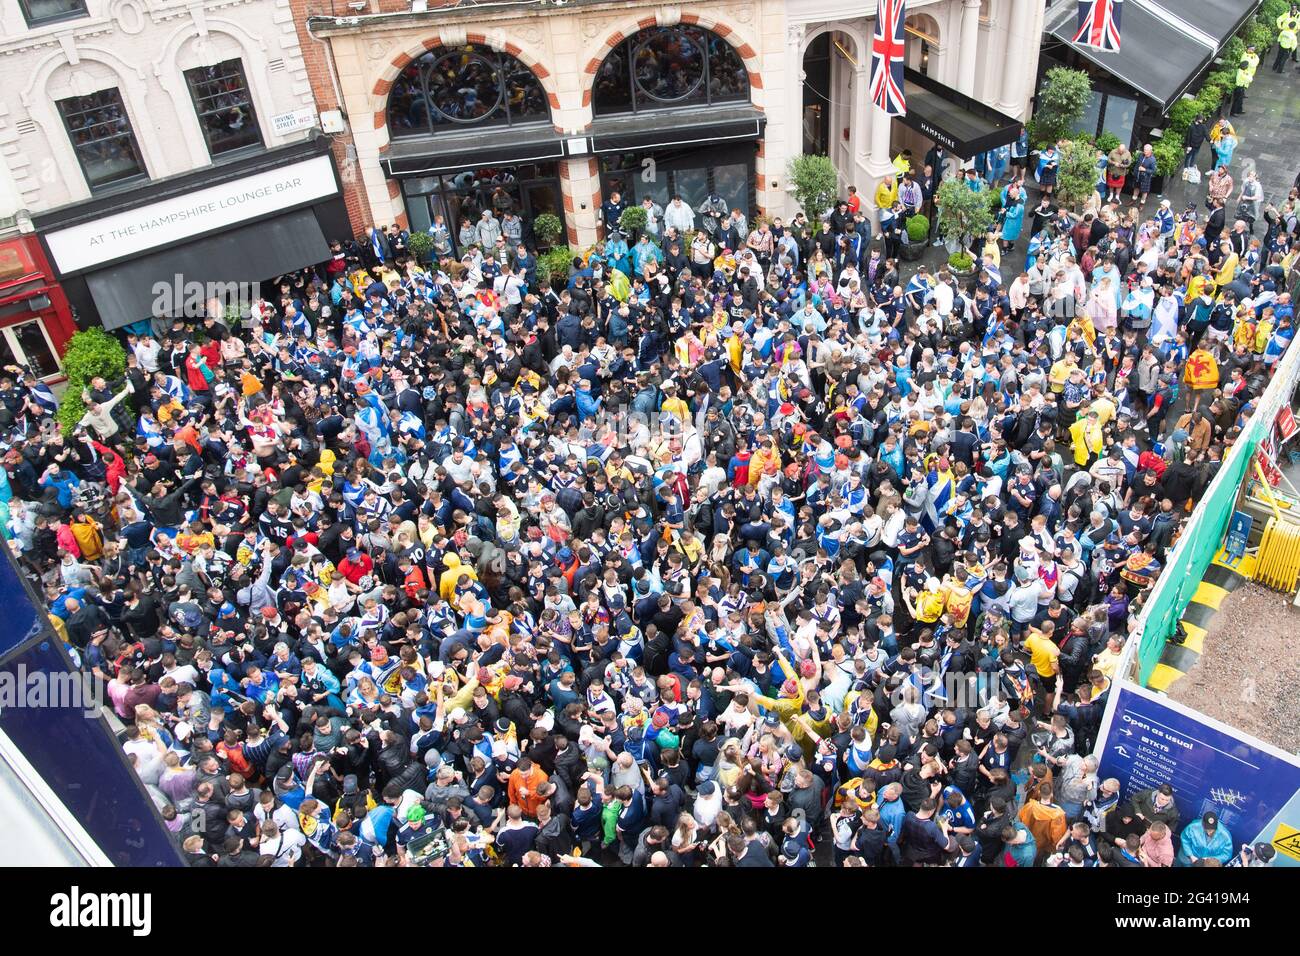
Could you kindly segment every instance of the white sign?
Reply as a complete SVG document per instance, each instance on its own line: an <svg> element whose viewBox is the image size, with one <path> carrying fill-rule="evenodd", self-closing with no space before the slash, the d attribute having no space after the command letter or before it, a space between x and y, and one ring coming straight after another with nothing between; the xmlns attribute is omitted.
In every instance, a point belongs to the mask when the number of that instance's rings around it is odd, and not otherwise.
<svg viewBox="0 0 1300 956"><path fill-rule="evenodd" d="M273 116L271 120L273 132L277 135L284 135L316 125L317 115L315 108L308 106Z"/></svg>
<svg viewBox="0 0 1300 956"><path fill-rule="evenodd" d="M335 194L337 188L330 155L323 155L270 171L213 186L47 234L48 246L61 273L65 274L220 229Z"/></svg>

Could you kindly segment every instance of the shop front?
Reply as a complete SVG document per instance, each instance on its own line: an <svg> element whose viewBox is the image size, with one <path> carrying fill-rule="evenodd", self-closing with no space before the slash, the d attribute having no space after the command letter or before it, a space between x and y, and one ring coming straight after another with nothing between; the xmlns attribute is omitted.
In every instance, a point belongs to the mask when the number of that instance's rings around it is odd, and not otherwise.
<svg viewBox="0 0 1300 956"><path fill-rule="evenodd" d="M33 217L45 248L82 328L97 323L111 330L177 314L193 315L213 298L245 308L258 293L260 282L325 261L329 256L328 239L349 237L351 232L328 139L319 137L233 162L150 183L137 190L67 206Z"/></svg>
<svg viewBox="0 0 1300 956"><path fill-rule="evenodd" d="M56 380L62 376L60 357L76 327L67 297L56 279L38 238L33 235L19 235L0 241L0 367L15 366L30 370L42 380Z"/></svg>
<svg viewBox="0 0 1300 956"><path fill-rule="evenodd" d="M519 214L526 239L534 219L545 212L557 216L570 241L594 239L598 205L616 189L632 204L648 196L665 205L675 194L696 207L712 192L749 216L756 212L756 158L765 123L764 114L750 103L750 83L743 61L728 41L698 26L682 25L641 30L615 44L601 60L590 63L590 119L572 132L563 132L535 67L531 69L512 54L485 44L435 45L405 65L388 91L385 116L389 141L380 162L385 178L397 182L409 229L420 230L444 223L459 256L485 210L499 219L508 209Z"/></svg>

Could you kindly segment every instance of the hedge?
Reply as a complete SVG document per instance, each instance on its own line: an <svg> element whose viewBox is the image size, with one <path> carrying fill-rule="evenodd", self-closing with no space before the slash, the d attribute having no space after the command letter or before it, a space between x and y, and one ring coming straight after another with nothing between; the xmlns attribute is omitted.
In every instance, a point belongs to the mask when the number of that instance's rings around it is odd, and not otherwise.
<svg viewBox="0 0 1300 956"><path fill-rule="evenodd" d="M1197 116L1210 116L1216 113L1235 87L1236 70L1248 45L1254 45L1261 60L1274 42L1279 31L1276 25L1277 18L1289 10L1289 0L1264 0L1256 16L1246 23L1237 34L1225 44L1221 52L1222 66L1207 75L1196 96L1178 101L1169 111L1162 138L1152 144L1157 160L1157 173L1163 176L1175 175L1181 165L1185 151L1185 134Z"/></svg>
<svg viewBox="0 0 1300 956"><path fill-rule="evenodd" d="M81 393L95 377L99 376L111 382L123 376L126 366L126 353L119 341L98 327L76 332L70 339L63 357L63 371L67 378L67 387L61 399L57 419L65 436L69 436L86 412Z"/></svg>

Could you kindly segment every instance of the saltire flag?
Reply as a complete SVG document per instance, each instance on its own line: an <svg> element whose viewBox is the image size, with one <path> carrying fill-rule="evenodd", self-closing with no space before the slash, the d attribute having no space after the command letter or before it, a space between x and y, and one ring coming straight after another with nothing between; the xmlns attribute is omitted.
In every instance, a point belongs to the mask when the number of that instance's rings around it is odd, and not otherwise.
<svg viewBox="0 0 1300 956"><path fill-rule="evenodd" d="M385 263L386 259L387 246L386 237L383 231L377 227L371 227L370 232L371 248L376 258L379 263Z"/></svg>
<svg viewBox="0 0 1300 956"><path fill-rule="evenodd" d="M904 90L904 63L905 51L904 36L905 0L878 0L878 4L871 50L870 95L873 102L889 116L906 116Z"/></svg>
<svg viewBox="0 0 1300 956"><path fill-rule="evenodd" d="M1120 50L1121 0L1078 0L1078 28L1072 42L1107 52L1116 52Z"/></svg>

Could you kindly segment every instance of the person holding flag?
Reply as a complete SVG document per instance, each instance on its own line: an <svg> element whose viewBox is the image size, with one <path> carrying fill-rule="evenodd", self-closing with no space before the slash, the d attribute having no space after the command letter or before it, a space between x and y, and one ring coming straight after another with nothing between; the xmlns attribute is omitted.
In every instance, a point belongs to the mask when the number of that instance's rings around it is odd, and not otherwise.
<svg viewBox="0 0 1300 956"><path fill-rule="evenodd" d="M1205 394L1213 391L1218 386L1220 378L1218 364L1213 354L1205 349L1199 347L1189 355L1184 368L1183 382L1190 389L1192 401L1191 411L1195 412Z"/></svg>

